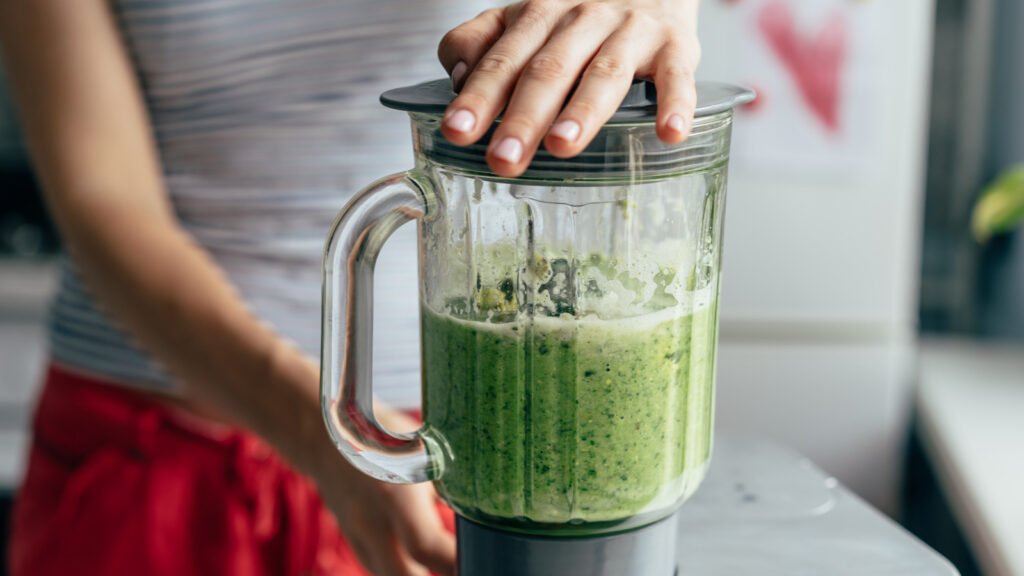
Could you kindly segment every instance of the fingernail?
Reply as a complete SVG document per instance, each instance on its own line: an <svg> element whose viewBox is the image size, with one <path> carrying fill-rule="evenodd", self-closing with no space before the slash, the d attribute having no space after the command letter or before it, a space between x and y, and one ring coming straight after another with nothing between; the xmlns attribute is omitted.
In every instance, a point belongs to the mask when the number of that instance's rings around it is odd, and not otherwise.
<svg viewBox="0 0 1024 576"><path fill-rule="evenodd" d="M448 116L444 121L445 125L450 129L458 132L467 133L474 129L476 122L476 117L471 111L463 109L459 109Z"/></svg>
<svg viewBox="0 0 1024 576"><path fill-rule="evenodd" d="M460 88L462 79L466 72L467 66L465 62L459 61L453 68L451 74L452 87L453 91L457 91Z"/></svg>
<svg viewBox="0 0 1024 576"><path fill-rule="evenodd" d="M550 134L567 142L575 142L581 132L581 127L579 123L573 120L565 120L554 125L550 130Z"/></svg>
<svg viewBox="0 0 1024 576"><path fill-rule="evenodd" d="M685 130L685 123L683 119L680 115L673 115L669 117L667 124L670 128L682 134Z"/></svg>
<svg viewBox="0 0 1024 576"><path fill-rule="evenodd" d="M502 140L494 149L493 153L495 157L511 164L517 163L521 160L523 153L523 145L519 139L513 137L509 137Z"/></svg>

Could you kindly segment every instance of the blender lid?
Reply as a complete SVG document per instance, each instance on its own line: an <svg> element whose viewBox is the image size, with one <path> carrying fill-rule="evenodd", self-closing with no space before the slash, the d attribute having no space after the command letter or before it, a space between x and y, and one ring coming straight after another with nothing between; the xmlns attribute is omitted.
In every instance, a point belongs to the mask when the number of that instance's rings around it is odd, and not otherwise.
<svg viewBox="0 0 1024 576"><path fill-rule="evenodd" d="M456 95L449 79L443 78L409 86L388 90L381 95L380 100L384 106L394 109L409 112L441 115ZM751 102L755 97L755 93L749 89L725 83L697 81L697 107L694 116L698 118L725 112L738 105ZM639 79L634 81L622 104L606 124L629 124L655 120L657 96L654 83L648 80Z"/></svg>
<svg viewBox="0 0 1024 576"><path fill-rule="evenodd" d="M557 158L540 146L526 171L510 181L555 184L562 186L587 186L599 181L602 185L671 179L685 172L699 170L727 160L728 154L728 130L731 125L731 108L754 99L753 91L727 83L697 82L698 104L690 137L681 144L664 144L653 135L657 98L654 83L644 80L636 80L617 111L599 132L583 151L571 158ZM415 122L423 130L414 130L417 150L432 162L486 179L503 180L493 174L486 161L487 147L500 120L493 122L480 140L468 146L457 145L440 136L437 122L455 96L449 79L441 79L384 92L380 101L387 107L426 117L427 123Z"/></svg>

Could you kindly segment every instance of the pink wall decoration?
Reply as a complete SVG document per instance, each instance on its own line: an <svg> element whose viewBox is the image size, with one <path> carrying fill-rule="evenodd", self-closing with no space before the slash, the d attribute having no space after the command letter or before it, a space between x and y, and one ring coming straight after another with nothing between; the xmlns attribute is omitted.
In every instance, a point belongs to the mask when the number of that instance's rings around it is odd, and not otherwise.
<svg viewBox="0 0 1024 576"><path fill-rule="evenodd" d="M816 32L806 33L797 28L795 18L788 4L782 0L771 0L762 6L757 18L758 29L764 37L768 46L787 70L809 110L829 132L836 132L840 129L841 83L847 50L847 23L843 14L837 12L827 19Z"/></svg>

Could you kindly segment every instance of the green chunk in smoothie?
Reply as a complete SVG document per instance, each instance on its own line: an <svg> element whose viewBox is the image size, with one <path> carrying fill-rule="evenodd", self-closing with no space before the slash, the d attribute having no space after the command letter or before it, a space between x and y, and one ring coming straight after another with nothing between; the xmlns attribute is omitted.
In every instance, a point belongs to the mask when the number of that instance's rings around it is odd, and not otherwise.
<svg viewBox="0 0 1024 576"><path fill-rule="evenodd" d="M438 489L464 515L481 521L576 526L613 522L652 512L668 513L700 483L710 452L717 311L714 301L692 312L680 306L624 320L590 318L522 316L508 323L460 319L423 307L424 414L427 427L451 451Z"/></svg>

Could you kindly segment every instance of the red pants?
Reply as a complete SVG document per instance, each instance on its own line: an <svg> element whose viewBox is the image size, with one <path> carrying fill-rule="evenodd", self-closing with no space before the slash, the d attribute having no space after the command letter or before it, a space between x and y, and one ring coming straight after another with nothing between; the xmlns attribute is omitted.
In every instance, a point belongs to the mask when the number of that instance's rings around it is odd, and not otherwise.
<svg viewBox="0 0 1024 576"><path fill-rule="evenodd" d="M139 394L51 367L37 410L27 475L15 505L10 552L12 576L243 575L366 575L309 480L287 467L268 447L252 435L234 429L213 431Z"/></svg>

